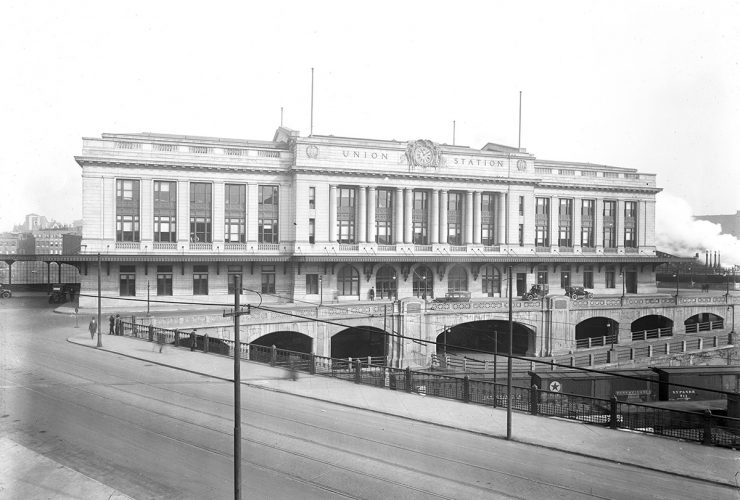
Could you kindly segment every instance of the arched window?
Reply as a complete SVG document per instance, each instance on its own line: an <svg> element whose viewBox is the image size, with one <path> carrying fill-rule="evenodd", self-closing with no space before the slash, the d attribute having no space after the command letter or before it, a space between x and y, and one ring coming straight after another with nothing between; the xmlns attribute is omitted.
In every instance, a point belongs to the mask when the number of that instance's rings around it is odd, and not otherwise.
<svg viewBox="0 0 740 500"><path fill-rule="evenodd" d="M345 266L338 272L337 283L338 295L343 296L359 296L359 273L353 266Z"/></svg>
<svg viewBox="0 0 740 500"><path fill-rule="evenodd" d="M433 298L433 275L431 270L426 266L418 266L413 273L413 292L414 296L425 299L429 298Z"/></svg>
<svg viewBox="0 0 740 500"><path fill-rule="evenodd" d="M501 292L501 275L498 269L491 265L485 265L482 270L482 289L483 293L490 297L500 296Z"/></svg>
<svg viewBox="0 0 740 500"><path fill-rule="evenodd" d="M467 274L465 270L462 266L455 266L449 271L448 276L448 292L463 291L467 291L468 287Z"/></svg>
<svg viewBox="0 0 740 500"><path fill-rule="evenodd" d="M389 298L395 298L397 295L397 277L395 269L391 266L383 266L378 271L376 277L376 287L378 296L380 299Z"/></svg>

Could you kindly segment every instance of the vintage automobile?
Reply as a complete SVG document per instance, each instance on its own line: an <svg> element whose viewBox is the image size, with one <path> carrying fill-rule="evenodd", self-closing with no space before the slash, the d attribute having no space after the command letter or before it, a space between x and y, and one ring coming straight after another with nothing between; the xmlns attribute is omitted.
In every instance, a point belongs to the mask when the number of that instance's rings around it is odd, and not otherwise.
<svg viewBox="0 0 740 500"><path fill-rule="evenodd" d="M583 298L588 299L593 297L593 293L587 291L584 287L580 286L571 286L565 288L565 295L570 296L573 300L577 300Z"/></svg>
<svg viewBox="0 0 740 500"><path fill-rule="evenodd" d="M12 294L10 290L4 287L3 284L0 283L0 297L3 298L10 298Z"/></svg>
<svg viewBox="0 0 740 500"><path fill-rule="evenodd" d="M543 284L533 284L529 291L524 293L522 296L522 300L535 300L544 298L549 292L549 285Z"/></svg>

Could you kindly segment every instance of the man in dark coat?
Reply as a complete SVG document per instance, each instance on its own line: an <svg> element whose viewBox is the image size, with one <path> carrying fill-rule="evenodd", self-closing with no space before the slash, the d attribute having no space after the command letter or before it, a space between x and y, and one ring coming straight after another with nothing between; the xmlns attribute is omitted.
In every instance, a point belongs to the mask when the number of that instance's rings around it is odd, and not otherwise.
<svg viewBox="0 0 740 500"><path fill-rule="evenodd" d="M109 335L114 335L115 333L115 318L112 314L109 318L109 324L110 326L109 331Z"/></svg>

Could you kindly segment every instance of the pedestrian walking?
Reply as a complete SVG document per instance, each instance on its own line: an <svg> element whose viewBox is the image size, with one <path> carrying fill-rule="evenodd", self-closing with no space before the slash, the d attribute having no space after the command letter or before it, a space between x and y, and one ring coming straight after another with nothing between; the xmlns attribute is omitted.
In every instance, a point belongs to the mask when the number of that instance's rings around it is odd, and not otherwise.
<svg viewBox="0 0 740 500"><path fill-rule="evenodd" d="M154 328L152 324L151 323L148 327L148 340L151 342L153 342L154 338Z"/></svg>
<svg viewBox="0 0 740 500"><path fill-rule="evenodd" d="M122 321L120 317L120 314L116 314L115 323L115 335L122 335Z"/></svg>
<svg viewBox="0 0 740 500"><path fill-rule="evenodd" d="M163 328L159 328L157 334L157 342L159 346L159 351L161 354L165 343L165 336Z"/></svg>
<svg viewBox="0 0 740 500"><path fill-rule="evenodd" d="M91 335L91 339L94 339L94 336L97 330L97 323L94 317L90 320L89 326L89 330Z"/></svg>
<svg viewBox="0 0 740 500"><path fill-rule="evenodd" d="M190 335L190 350L194 352L197 346L195 329L194 328Z"/></svg>
<svg viewBox="0 0 740 500"><path fill-rule="evenodd" d="M114 315L110 315L109 320L110 327L109 330L109 335L114 335L115 333L115 319Z"/></svg>
<svg viewBox="0 0 740 500"><path fill-rule="evenodd" d="M369 292L369 297L371 301L374 301L375 297L375 292L374 287L371 287L370 291Z"/></svg>

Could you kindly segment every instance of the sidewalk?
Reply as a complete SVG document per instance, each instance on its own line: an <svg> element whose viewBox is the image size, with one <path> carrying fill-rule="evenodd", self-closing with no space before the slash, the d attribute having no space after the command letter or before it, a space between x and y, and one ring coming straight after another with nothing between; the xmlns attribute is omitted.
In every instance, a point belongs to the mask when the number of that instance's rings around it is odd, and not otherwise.
<svg viewBox="0 0 740 500"><path fill-rule="evenodd" d="M514 411L512 415L512 439L518 442L660 471L735 487L735 475L740 469L740 452L627 431L621 431L554 418L538 417ZM244 385L277 391L463 430L497 438L506 438L506 410L361 385L322 376L301 373L296 382L285 377L285 370L256 362L242 361L241 376ZM128 337L102 335L102 350L217 378L233 380L233 358L196 352L167 345L163 354L152 350L148 342ZM91 340L89 334L75 332L68 340L85 348L95 348L97 340Z"/></svg>

